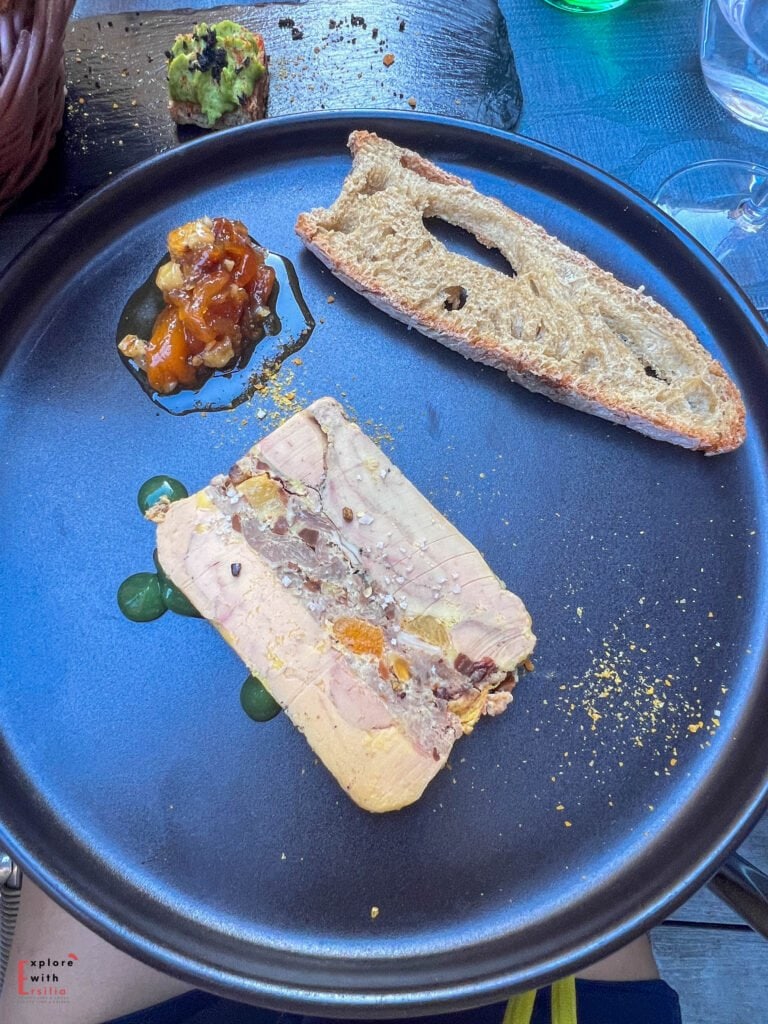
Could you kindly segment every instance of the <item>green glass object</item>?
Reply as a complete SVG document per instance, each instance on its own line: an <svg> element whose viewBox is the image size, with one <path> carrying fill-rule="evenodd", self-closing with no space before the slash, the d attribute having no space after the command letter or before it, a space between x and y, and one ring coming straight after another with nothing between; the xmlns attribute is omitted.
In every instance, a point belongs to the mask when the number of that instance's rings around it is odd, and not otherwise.
<svg viewBox="0 0 768 1024"><path fill-rule="evenodd" d="M167 577L161 577L160 583L162 600L166 608L174 613L190 617L201 617L197 610L180 589L175 586Z"/></svg>
<svg viewBox="0 0 768 1024"><path fill-rule="evenodd" d="M186 488L180 481L165 475L158 475L150 478L144 482L139 490L137 498L138 505L141 512L145 513L162 498L166 497L170 501L176 501L189 496Z"/></svg>
<svg viewBox="0 0 768 1024"><path fill-rule="evenodd" d="M118 605L123 614L132 621L141 622L151 621L160 617L166 610L161 591L160 581L157 574L142 572L131 575L119 586L117 597Z"/></svg>
<svg viewBox="0 0 768 1024"><path fill-rule="evenodd" d="M551 5L563 10L574 13L596 13L608 11L621 6L627 2L627 0L547 0Z"/></svg>
<svg viewBox="0 0 768 1024"><path fill-rule="evenodd" d="M263 722L271 720L281 711L281 707L256 677L249 675L241 688L240 699L243 709L250 718L256 721Z"/></svg>

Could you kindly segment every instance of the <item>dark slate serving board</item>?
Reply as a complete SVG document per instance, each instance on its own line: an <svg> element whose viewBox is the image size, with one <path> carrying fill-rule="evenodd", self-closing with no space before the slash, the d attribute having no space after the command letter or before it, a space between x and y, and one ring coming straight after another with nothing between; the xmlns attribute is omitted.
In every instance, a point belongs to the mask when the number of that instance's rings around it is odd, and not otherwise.
<svg viewBox="0 0 768 1024"><path fill-rule="evenodd" d="M495 0L473 0L472 4L423 0L314 0L310 3L275 3L97 15L71 20L66 43L68 98L63 131L43 175L12 212L23 215L33 202L37 213L63 212L85 194L129 166L198 136L202 130L175 126L167 113L166 52L177 33L188 31L196 21L230 18L262 33L270 59L269 116L310 111L368 108L445 114L511 130L519 120L522 98L504 18ZM390 53L395 59L388 67L383 60Z"/></svg>

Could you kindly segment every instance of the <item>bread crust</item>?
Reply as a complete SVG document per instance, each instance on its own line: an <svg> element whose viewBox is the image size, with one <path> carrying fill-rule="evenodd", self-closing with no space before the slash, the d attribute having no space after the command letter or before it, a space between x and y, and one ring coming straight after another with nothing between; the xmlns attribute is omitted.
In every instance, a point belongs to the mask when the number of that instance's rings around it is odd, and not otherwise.
<svg viewBox="0 0 768 1024"><path fill-rule="evenodd" d="M299 214L295 229L306 245L335 275L382 310L468 358L504 370L512 380L557 401L662 440L712 455L736 449L745 439L745 412L740 394L720 364L710 356L685 325L646 294L630 288L499 201L477 192L470 182L446 172L419 155L360 130L349 137L354 167L332 207ZM473 310L473 318L456 309L449 310L400 275L381 272L382 260L387 258L388 233L407 232L414 279L429 261L426 274L433 289L438 272L471 274L478 293L485 290L487 309ZM498 248L509 260L512 247L523 255L514 279L447 251L423 227L423 216L436 216L472 232L485 247ZM561 344L566 356L558 359L539 351L539 332L529 329L537 318L542 332L569 334ZM522 325L518 339L495 327L507 313ZM652 379L657 361L671 379ZM595 373L585 368L591 347L595 348ZM635 334L653 348L653 359L634 338ZM579 286L575 301L569 301L569 283ZM550 290L542 297L536 281L545 281ZM498 308L489 293L502 295ZM592 342L593 332L602 333L598 344Z"/></svg>

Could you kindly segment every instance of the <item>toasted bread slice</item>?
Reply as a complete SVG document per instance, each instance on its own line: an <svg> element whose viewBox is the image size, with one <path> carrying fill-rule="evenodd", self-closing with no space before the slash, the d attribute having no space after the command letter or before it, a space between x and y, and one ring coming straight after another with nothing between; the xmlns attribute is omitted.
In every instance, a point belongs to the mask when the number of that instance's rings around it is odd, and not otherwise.
<svg viewBox="0 0 768 1024"><path fill-rule="evenodd" d="M395 810L415 801L446 762L456 738L471 731L481 715L499 715L509 704L517 670L535 648L530 617L522 602L491 571L479 551L448 522L329 397L298 413L257 444L224 475L190 498L151 509L157 527L157 550L163 570L225 638L276 699L350 797L363 808L377 812Z"/></svg>
<svg viewBox="0 0 768 1024"><path fill-rule="evenodd" d="M643 292L632 289L497 200L477 192L471 183L444 171L417 154L367 132L357 130L348 139L354 165L332 207L300 214L295 227L302 240L338 277L383 310L467 357L505 371L512 380L558 401L672 443L713 454L735 450L745 439L745 411L739 392L725 372L681 321ZM511 266L509 275L448 250L423 225L427 218L438 218L472 233L486 247L499 250Z"/></svg>
<svg viewBox="0 0 768 1024"><path fill-rule="evenodd" d="M169 100L168 107L171 118L180 125L193 125L209 130L220 130L260 120L266 117L269 91L269 77L268 62L261 34L252 33L252 37L256 41L260 62L264 68L264 74L256 81L254 91L238 109L227 112L210 125L199 103Z"/></svg>

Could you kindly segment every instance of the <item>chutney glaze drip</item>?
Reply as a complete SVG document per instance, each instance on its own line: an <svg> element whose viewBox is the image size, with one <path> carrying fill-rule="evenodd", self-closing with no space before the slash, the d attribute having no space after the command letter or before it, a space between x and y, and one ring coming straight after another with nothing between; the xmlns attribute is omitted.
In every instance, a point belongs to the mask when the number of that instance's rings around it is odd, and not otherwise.
<svg viewBox="0 0 768 1024"><path fill-rule="evenodd" d="M251 397L259 385L268 383L285 360L303 348L314 330L315 322L303 298L294 266L287 257L265 250L265 264L275 272L275 280L267 306L270 312L262 322L262 330L249 339L233 365L212 371L204 381L195 387L178 388L170 394L161 394L152 388L143 369L118 349L118 356L154 404L175 416L195 412L208 412L232 409ZM150 275L130 297L123 310L117 328L116 343L131 333L145 339L150 337L156 320L165 306L162 293L155 283L157 271L170 260L166 253L154 267Z"/></svg>

